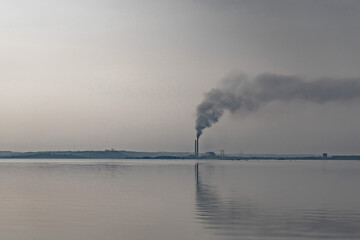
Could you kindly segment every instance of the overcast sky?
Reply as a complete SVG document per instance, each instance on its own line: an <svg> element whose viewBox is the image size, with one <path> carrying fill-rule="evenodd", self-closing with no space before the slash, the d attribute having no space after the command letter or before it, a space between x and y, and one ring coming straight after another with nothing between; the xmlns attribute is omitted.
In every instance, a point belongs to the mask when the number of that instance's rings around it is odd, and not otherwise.
<svg viewBox="0 0 360 240"><path fill-rule="evenodd" d="M0 150L26 151L47 150L100 150L109 148L142 151L193 151L195 132L196 107L202 101L204 94L225 78L243 73L249 76L265 73L270 73L301 76L311 79L322 77L343 78L360 77L360 1L342 0L263 1L209 0L32 0L1 0L0 5ZM281 103L270 104L255 113L244 116L226 114L211 128L205 130L200 142L200 151L216 151L255 153L317 153L328 152L332 154L359 153L360 135L360 100L344 103L328 103L321 105L307 102Z"/></svg>

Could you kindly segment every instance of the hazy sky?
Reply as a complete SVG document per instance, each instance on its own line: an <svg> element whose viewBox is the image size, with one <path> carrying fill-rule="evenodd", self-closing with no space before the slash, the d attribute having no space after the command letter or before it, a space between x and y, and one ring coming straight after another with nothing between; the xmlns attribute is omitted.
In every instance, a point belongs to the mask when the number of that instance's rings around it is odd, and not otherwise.
<svg viewBox="0 0 360 240"><path fill-rule="evenodd" d="M310 79L321 77L343 78L360 76L360 1L342 0L263 1L209 0L128 0L2 0L0 4L0 149L18 151L53 150L99 150L109 148L143 151L193 151L193 147L196 107L202 101L205 92L216 86L222 79L242 73L252 76L266 72L270 73L303 76ZM246 116L225 114L220 121L211 128L205 130L200 142L200 151L218 151L223 148L228 152L263 153L359 153L360 133L358 125L360 121L360 100L345 103L327 103L322 105L306 102L284 103L273 103L252 114Z"/></svg>

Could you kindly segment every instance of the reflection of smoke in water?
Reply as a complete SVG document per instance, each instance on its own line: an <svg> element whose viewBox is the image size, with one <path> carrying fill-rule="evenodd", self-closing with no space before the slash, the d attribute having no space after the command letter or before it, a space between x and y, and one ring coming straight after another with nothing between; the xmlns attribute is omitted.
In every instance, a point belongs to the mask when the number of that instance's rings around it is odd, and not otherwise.
<svg viewBox="0 0 360 240"><path fill-rule="evenodd" d="M208 165L202 164L195 164L196 198L196 211L198 219L209 227L221 235L226 235L228 239L239 239L239 236L260 239L275 239L279 238L290 239L343 239L358 239L360 236L360 212L335 210L330 208L294 208L262 205L256 201L252 200L249 196L245 197L237 196L225 197L219 194L218 190L206 181L206 177L200 175L205 175L208 169ZM212 176L217 173L211 172ZM216 171L216 167L212 170Z"/></svg>

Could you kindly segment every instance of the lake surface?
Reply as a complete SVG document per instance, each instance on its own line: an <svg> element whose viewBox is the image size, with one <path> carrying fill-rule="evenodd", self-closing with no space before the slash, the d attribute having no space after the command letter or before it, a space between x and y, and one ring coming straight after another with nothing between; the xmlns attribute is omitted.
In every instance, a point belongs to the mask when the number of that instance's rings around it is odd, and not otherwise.
<svg viewBox="0 0 360 240"><path fill-rule="evenodd" d="M0 160L0 239L32 239L36 240L63 239L89 240L94 239L152 239L156 240L213 239L342 239L360 239L360 161L222 161L162 160L156 161L136 160Z"/></svg>

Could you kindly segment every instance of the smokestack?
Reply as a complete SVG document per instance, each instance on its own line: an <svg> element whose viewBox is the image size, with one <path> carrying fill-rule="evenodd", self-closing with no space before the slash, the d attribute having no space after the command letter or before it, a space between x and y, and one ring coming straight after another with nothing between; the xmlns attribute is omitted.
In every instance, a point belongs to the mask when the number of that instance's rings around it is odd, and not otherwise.
<svg viewBox="0 0 360 240"><path fill-rule="evenodd" d="M199 157L199 138L197 138L196 143L197 147L196 145L197 154L196 152L197 157Z"/></svg>
<svg viewBox="0 0 360 240"><path fill-rule="evenodd" d="M195 138L195 155L197 155L197 140Z"/></svg>

